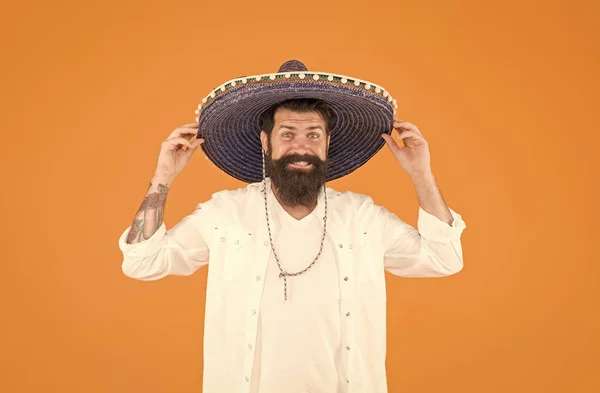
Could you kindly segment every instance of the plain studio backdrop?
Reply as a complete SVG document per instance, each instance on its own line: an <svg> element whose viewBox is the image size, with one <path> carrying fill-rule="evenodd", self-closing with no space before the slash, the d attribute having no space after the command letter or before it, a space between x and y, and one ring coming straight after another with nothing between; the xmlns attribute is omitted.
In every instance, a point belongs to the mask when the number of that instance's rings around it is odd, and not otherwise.
<svg viewBox="0 0 600 393"><path fill-rule="evenodd" d="M2 238L0 388L2 392L170 393L201 392L203 331L206 267L190 277L171 277L155 282L138 282L123 276L117 240L141 203L154 170L161 141L177 126L195 121L194 110L208 91L236 76L275 72L285 60L300 59L311 69L351 75L382 85L398 100L398 116L417 125L430 143L434 173L448 205L462 214L467 224L463 239L465 267L459 275L437 279L405 279L388 275L388 375L390 392L599 392L600 306L598 239L599 99L599 3L595 1L365 1L244 2L218 1L63 1L5 2L0 13L1 68L0 77L3 188L1 195ZM411 182L385 147L364 168L328 186L367 194L414 226L419 206ZM165 220L169 228L217 190L245 186L216 169L198 150L168 196Z"/></svg>

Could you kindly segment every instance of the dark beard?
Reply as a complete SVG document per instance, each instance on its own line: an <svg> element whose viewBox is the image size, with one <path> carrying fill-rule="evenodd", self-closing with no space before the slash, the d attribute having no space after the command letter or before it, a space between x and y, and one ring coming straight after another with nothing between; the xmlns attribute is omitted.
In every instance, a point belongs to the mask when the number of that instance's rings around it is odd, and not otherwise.
<svg viewBox="0 0 600 393"><path fill-rule="evenodd" d="M285 204L289 206L303 206L310 207L317 199L325 184L328 165L328 161L324 161L313 155L298 155L296 154L284 156L278 160L272 160L270 152L266 158L266 164L268 173L280 199ZM304 161L313 165L310 170L293 169L287 168L288 164L297 162Z"/></svg>

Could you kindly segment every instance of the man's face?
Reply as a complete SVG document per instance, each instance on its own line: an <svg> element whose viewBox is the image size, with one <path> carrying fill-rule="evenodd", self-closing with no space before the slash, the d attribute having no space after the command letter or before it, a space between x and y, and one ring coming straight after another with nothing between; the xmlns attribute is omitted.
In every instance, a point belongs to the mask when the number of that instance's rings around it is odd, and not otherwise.
<svg viewBox="0 0 600 393"><path fill-rule="evenodd" d="M261 140L263 148L267 153L267 159L266 163L272 181L284 203L294 206L299 205L309 205L315 201L326 179L327 165L327 150L329 143L325 121L318 112L296 112L280 108L274 114L274 124L270 140L265 132L261 132Z"/></svg>

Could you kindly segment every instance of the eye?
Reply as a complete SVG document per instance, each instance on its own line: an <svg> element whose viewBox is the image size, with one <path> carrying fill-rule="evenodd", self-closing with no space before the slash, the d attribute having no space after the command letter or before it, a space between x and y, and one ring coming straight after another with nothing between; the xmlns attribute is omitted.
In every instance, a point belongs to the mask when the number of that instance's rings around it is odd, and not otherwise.
<svg viewBox="0 0 600 393"><path fill-rule="evenodd" d="M284 132L282 135L282 137L287 138L291 138L292 135L291 132Z"/></svg>
<svg viewBox="0 0 600 393"><path fill-rule="evenodd" d="M316 139L320 137L321 136L317 133L310 133L309 136L310 139Z"/></svg>

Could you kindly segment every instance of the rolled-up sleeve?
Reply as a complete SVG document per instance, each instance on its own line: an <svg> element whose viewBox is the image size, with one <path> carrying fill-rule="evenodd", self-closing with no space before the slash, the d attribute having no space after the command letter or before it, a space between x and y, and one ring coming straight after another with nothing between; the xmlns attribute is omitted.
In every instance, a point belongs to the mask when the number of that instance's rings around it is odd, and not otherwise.
<svg viewBox="0 0 600 393"><path fill-rule="evenodd" d="M383 208L380 217L383 221L382 234L383 245L385 250L384 259L384 268L392 274L405 277L437 277L451 275L463 270L463 259L461 239L462 233L466 226L460 214L449 208L454 222L450 225L420 207L418 218L417 229L406 223Z"/></svg>
<svg viewBox="0 0 600 393"><path fill-rule="evenodd" d="M140 280L156 280L169 275L184 276L189 276L209 262L209 250L212 239L212 219L213 215L203 204L199 204L193 213L185 217L170 229L166 229L164 222L151 237L139 243L130 244L126 242L130 227L126 228L119 238L118 245L123 255L122 268L123 273L128 277Z"/></svg>

